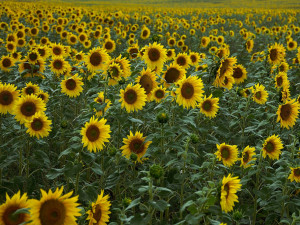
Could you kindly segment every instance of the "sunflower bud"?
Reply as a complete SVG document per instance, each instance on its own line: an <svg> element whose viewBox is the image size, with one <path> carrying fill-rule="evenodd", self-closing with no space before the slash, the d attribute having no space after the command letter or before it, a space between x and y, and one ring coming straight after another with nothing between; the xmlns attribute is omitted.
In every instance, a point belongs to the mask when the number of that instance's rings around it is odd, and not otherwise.
<svg viewBox="0 0 300 225"><path fill-rule="evenodd" d="M155 164L153 164L150 168L150 174L152 178L158 179L162 176L164 172L163 168L159 165Z"/></svg>
<svg viewBox="0 0 300 225"><path fill-rule="evenodd" d="M198 135L193 133L190 137L191 140L193 144L197 144L199 141L199 136Z"/></svg>
<svg viewBox="0 0 300 225"><path fill-rule="evenodd" d="M135 161L139 158L138 157L135 153L132 153L130 156L130 160Z"/></svg>
<svg viewBox="0 0 300 225"><path fill-rule="evenodd" d="M160 40L160 37L159 36L155 34L155 35L152 36L152 41L157 42L161 41Z"/></svg>
<svg viewBox="0 0 300 225"><path fill-rule="evenodd" d="M117 151L117 149L113 146L114 147L110 147L109 150L109 155L111 156L115 156Z"/></svg>
<svg viewBox="0 0 300 225"><path fill-rule="evenodd" d="M64 120L61 122L61 128L65 129L66 128L68 127L68 121Z"/></svg>
<svg viewBox="0 0 300 225"><path fill-rule="evenodd" d="M169 119L169 118L168 114L165 112L161 112L157 114L157 118L156 116L158 122L162 124L167 123Z"/></svg>
<svg viewBox="0 0 300 225"><path fill-rule="evenodd" d="M234 211L232 216L234 220L238 221L242 219L243 217L242 212L241 212L237 210Z"/></svg>
<svg viewBox="0 0 300 225"><path fill-rule="evenodd" d="M125 207L128 207L129 205L132 201L130 198L125 197L122 201L122 205Z"/></svg>

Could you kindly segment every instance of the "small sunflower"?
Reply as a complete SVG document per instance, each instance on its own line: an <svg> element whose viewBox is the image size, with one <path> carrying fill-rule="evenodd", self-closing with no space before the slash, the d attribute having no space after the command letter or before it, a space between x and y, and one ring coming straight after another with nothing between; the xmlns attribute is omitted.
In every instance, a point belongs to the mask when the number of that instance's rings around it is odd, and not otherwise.
<svg viewBox="0 0 300 225"><path fill-rule="evenodd" d="M157 87L153 89L152 94L152 100L154 100L158 103L161 102L164 97L165 99L165 96L167 93L165 88L161 87Z"/></svg>
<svg viewBox="0 0 300 225"><path fill-rule="evenodd" d="M204 86L202 81L201 78L198 78L194 76L189 76L191 77L185 78L183 79L178 82L179 87L176 91L177 96L176 101L179 105L181 105L185 108L191 108L189 107L195 108L198 101L199 102L200 101L202 96L204 92L203 90Z"/></svg>
<svg viewBox="0 0 300 225"><path fill-rule="evenodd" d="M220 162L222 159L223 164L228 167L230 167L235 164L235 163L238 159L238 149L236 145L230 145L223 143L220 145L217 144L218 151L214 153L217 157L217 158Z"/></svg>
<svg viewBox="0 0 300 225"><path fill-rule="evenodd" d="M200 56L200 54L196 52L191 52L189 53L190 63L191 65L196 66L198 65L201 59Z"/></svg>
<svg viewBox="0 0 300 225"><path fill-rule="evenodd" d="M91 209L87 211L88 216L86 220L89 220L89 224L87 225L106 225L109 220L110 208L111 204L109 200L108 201L109 195L102 196L104 195L104 190L101 190L100 196L99 194L95 203L94 201L91 206Z"/></svg>
<svg viewBox="0 0 300 225"><path fill-rule="evenodd" d="M31 50L33 51L29 52L26 58L29 63L35 65L40 58L40 55L37 50Z"/></svg>
<svg viewBox="0 0 300 225"><path fill-rule="evenodd" d="M109 84L110 85L115 85L119 83L116 81L120 81L122 78L123 70L122 72L121 65L112 61L111 62L108 66L107 71L110 77Z"/></svg>
<svg viewBox="0 0 300 225"><path fill-rule="evenodd" d="M278 72L282 72L287 73L289 69L289 64L286 62L285 61L281 62L278 66Z"/></svg>
<svg viewBox="0 0 300 225"><path fill-rule="evenodd" d="M268 52L269 52L268 56L268 60L270 64L279 64L280 62L284 60L285 54L285 49L282 44L275 43L275 44L270 47L269 46Z"/></svg>
<svg viewBox="0 0 300 225"><path fill-rule="evenodd" d="M114 52L116 48L116 44L115 41L114 41L110 39L106 39L104 44L103 45L103 49L104 49L109 53L110 53Z"/></svg>
<svg viewBox="0 0 300 225"><path fill-rule="evenodd" d="M20 97L17 101L14 106L13 113L15 115L15 119L21 123L22 124L26 122L26 120L31 120L32 117L38 112L44 112L46 108L44 103L43 100L34 95L25 95L27 96Z"/></svg>
<svg viewBox="0 0 300 225"><path fill-rule="evenodd" d="M298 183L300 183L300 167L293 168L291 167L290 166L291 172L288 178L291 182L296 181ZM1 216L1 212L0 214Z"/></svg>
<svg viewBox="0 0 300 225"><path fill-rule="evenodd" d="M287 101L281 105L279 105L277 112L278 117L277 118L277 122L280 122L281 127L283 127L289 129L289 128L294 126L296 121L298 117L299 111L300 106L299 105L295 99L291 99L293 100Z"/></svg>
<svg viewBox="0 0 300 225"><path fill-rule="evenodd" d="M15 62L13 58L9 56L2 56L1 60L0 61L0 68L2 71L9 72L11 67L14 66Z"/></svg>
<svg viewBox="0 0 300 225"><path fill-rule="evenodd" d="M297 47L297 42L291 39L291 41L290 39L287 43L287 49L290 51L295 50Z"/></svg>
<svg viewBox="0 0 300 225"><path fill-rule="evenodd" d="M253 97L252 97L255 102L259 104L265 104L268 98L268 92L266 91L264 86L259 84L256 84L255 87L252 92L253 92Z"/></svg>
<svg viewBox="0 0 300 225"><path fill-rule="evenodd" d="M184 69L188 69L191 63L189 56L185 53L179 53L174 59L174 63L175 63Z"/></svg>
<svg viewBox="0 0 300 225"><path fill-rule="evenodd" d="M202 48L206 48L210 42L210 38L209 37L205 37L205 36L201 38L201 43L200 47Z"/></svg>
<svg viewBox="0 0 300 225"><path fill-rule="evenodd" d="M94 103L95 102L99 104L103 104L104 102L104 92L99 92L97 97L94 99ZM104 113L109 109L111 105L111 101L109 99L105 99L105 101L106 105L104 109ZM96 112L96 116L99 117L101 117L103 113L103 110L98 111L95 109L93 110Z"/></svg>
<svg viewBox="0 0 300 225"><path fill-rule="evenodd" d="M218 102L219 104L219 98L212 98L212 95L211 95L208 97L205 96L203 99L202 98L198 106L200 108L200 112L204 114L206 116L210 118L215 118L219 108Z"/></svg>
<svg viewBox="0 0 300 225"><path fill-rule="evenodd" d="M254 42L253 39L249 39L249 41L248 39L246 43L245 46L246 44L246 49L248 52L248 53L252 52L254 46Z"/></svg>
<svg viewBox="0 0 300 225"><path fill-rule="evenodd" d="M17 87L12 84L2 84L0 81L0 114L3 114L12 113L14 105L17 100L19 96L19 92L17 89Z"/></svg>
<svg viewBox="0 0 300 225"><path fill-rule="evenodd" d="M141 39L145 40L150 36L150 32L151 33L149 28L145 26L144 26L141 31L141 36L140 34Z"/></svg>
<svg viewBox="0 0 300 225"><path fill-rule="evenodd" d="M89 71L92 72L99 70L101 70L105 71L107 67L107 63L110 59L109 55L108 54L105 50L98 47L99 48L94 48L91 50L89 52L85 57L85 62Z"/></svg>
<svg viewBox="0 0 300 225"><path fill-rule="evenodd" d="M134 44L128 48L127 51L129 54L130 59L134 59L138 57L139 53L139 48L138 44Z"/></svg>
<svg viewBox="0 0 300 225"><path fill-rule="evenodd" d="M173 49L168 49L166 54L167 56L167 61L173 60L175 56L175 50Z"/></svg>
<svg viewBox="0 0 300 225"><path fill-rule="evenodd" d="M166 51L162 45L158 44L157 43L157 42L152 43L154 44L149 44L149 46L145 47L145 52L143 56L143 58L145 61L145 62L150 69L155 69L155 67L162 67L167 58L166 53Z"/></svg>
<svg viewBox="0 0 300 225"><path fill-rule="evenodd" d="M168 86L170 84L175 83L182 79L185 75L186 71L178 65L174 63L170 64L172 65L167 66L165 73L164 71L163 79L165 80L165 84Z"/></svg>
<svg viewBox="0 0 300 225"><path fill-rule="evenodd" d="M236 84L240 84L240 83L244 82L245 79L247 79L247 72L244 66L239 64L239 65L234 66L233 71L233 77L235 81Z"/></svg>
<svg viewBox="0 0 300 225"><path fill-rule="evenodd" d="M281 153L281 149L283 149L283 145L281 141L280 137L277 136L279 135L273 135L269 137L268 137L264 142L262 150L263 152L263 156L265 159L267 155L268 155L270 159L276 159L278 160Z"/></svg>
<svg viewBox="0 0 300 225"><path fill-rule="evenodd" d="M30 122L29 120L25 122L25 126L27 129L26 133L27 132L32 137L34 136L38 138L43 138L48 136L50 131L51 131L51 126L52 122L48 118L43 112L38 112L31 118Z"/></svg>
<svg viewBox="0 0 300 225"><path fill-rule="evenodd" d="M152 90L156 88L157 86L156 78L156 74L153 72L152 72L148 67L146 71L145 69L142 70L140 75L136 78L136 82L140 84L143 89L144 87L147 97L148 102L151 99L152 95Z"/></svg>
<svg viewBox="0 0 300 225"><path fill-rule="evenodd" d="M122 72L120 75L125 78L129 77L131 74L130 64L129 60L125 59L127 58L122 58L121 55L120 56L116 58L111 60L109 64L113 63L112 62L117 64L119 65Z"/></svg>
<svg viewBox="0 0 300 225"><path fill-rule="evenodd" d="M129 84L126 88L125 90L120 90L120 94L121 98L119 101L121 102L121 107L126 109L126 110L129 114L131 111L140 110L145 106L147 96L144 89L138 84L135 85Z"/></svg>
<svg viewBox="0 0 300 225"><path fill-rule="evenodd" d="M275 79L275 87L277 88L281 88L287 85L288 85L289 81L288 83L288 78L286 73L278 73L274 79Z"/></svg>
<svg viewBox="0 0 300 225"><path fill-rule="evenodd" d="M52 61L50 61L50 65L51 71L52 71L57 75L61 75L65 73L70 67L69 63L66 61L65 61L63 57L52 57Z"/></svg>
<svg viewBox="0 0 300 225"><path fill-rule="evenodd" d="M65 57L67 54L65 50L63 45L59 44L52 44L50 50L51 55L54 57Z"/></svg>
<svg viewBox="0 0 300 225"><path fill-rule="evenodd" d="M252 147L246 146L248 147L245 147L242 153L241 164L244 168L247 168L253 165L254 164L249 164L250 161L256 160L256 159L252 157L255 155L255 149L256 148Z"/></svg>
<svg viewBox="0 0 300 225"><path fill-rule="evenodd" d="M13 214L18 210L22 209L29 208L29 204L27 200L27 195L25 192L21 197L20 191L18 191L16 195L15 193L11 198L6 194L6 202L1 205L0 206L0 224L3 225L16 225L25 223L29 221L30 219L30 215L26 213L20 213L16 215Z"/></svg>
<svg viewBox="0 0 300 225"><path fill-rule="evenodd" d="M77 204L78 196L72 197L71 199L72 192L62 195L63 191L63 187L59 188L61 189L57 188L53 193L50 189L47 194L47 192L41 189L42 196L40 200L33 199L29 201L30 207L30 211L32 222L32 224L39 225L51 225L55 224L66 225L76 225L76 217L81 216L80 212L79 203Z"/></svg>
<svg viewBox="0 0 300 225"><path fill-rule="evenodd" d="M146 137L143 137L143 133L141 133L138 131L137 131L134 136L133 134L130 130L130 135L127 136L127 140L126 138L123 138L123 140L124 146L121 147L122 153L126 158L130 158L130 156L132 153L136 154L138 158L137 159L138 162L141 162L141 158L145 155L149 145L153 142L149 141L145 141Z"/></svg>
<svg viewBox="0 0 300 225"><path fill-rule="evenodd" d="M62 79L61 86L61 92L64 93L70 97L75 97L79 96L83 89L82 87L84 83L82 82L82 78L76 74L71 77L66 77L63 81Z"/></svg>
<svg viewBox="0 0 300 225"><path fill-rule="evenodd" d="M236 192L240 190L242 185L241 186L240 179L237 178L239 177L232 177L230 173L227 177L223 177L221 191L220 206L221 204L222 211L227 212L225 213L232 211L234 206L235 202L238 202L238 197L236 194Z"/></svg>
<svg viewBox="0 0 300 225"><path fill-rule="evenodd" d="M36 95L37 97L42 99L43 100L45 104L49 101L49 94L48 93L41 90L40 91L36 93Z"/></svg>
<svg viewBox="0 0 300 225"><path fill-rule="evenodd" d="M22 90L22 94L23 96L28 95L32 95L30 94L36 95L38 93L40 89L38 85L34 84L33 85L30 81L29 83L26 83L26 88L25 86Z"/></svg>
<svg viewBox="0 0 300 225"><path fill-rule="evenodd" d="M224 84L225 78L230 79L228 78L233 76L234 65L237 61L236 58L232 57L233 58L226 58L221 60L219 69L218 69L216 78L213 84L214 86L219 87L219 86L222 87L225 85L226 87L226 84Z"/></svg>

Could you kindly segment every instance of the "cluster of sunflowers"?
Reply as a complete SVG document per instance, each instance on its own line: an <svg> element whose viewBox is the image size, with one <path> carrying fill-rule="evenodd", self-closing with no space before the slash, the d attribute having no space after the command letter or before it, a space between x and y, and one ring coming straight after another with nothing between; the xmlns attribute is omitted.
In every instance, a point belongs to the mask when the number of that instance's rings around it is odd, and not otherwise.
<svg viewBox="0 0 300 225"><path fill-rule="evenodd" d="M176 147L171 147L173 141L182 140L185 144L185 150L172 157L182 157L184 164L179 173L184 173L195 168L186 169L187 154L191 142L196 145L199 136L210 133L201 126L207 122L211 128L219 127L216 118L220 117L219 123L229 123L227 127L234 127L234 122L229 121L225 109L231 109L230 101L245 102L244 112L233 114L243 141L225 140L219 136L213 138L214 149L198 149L194 156L201 159L200 150L211 154L213 158L212 169L221 166L224 170L222 181L216 189L222 214L232 212L238 199L237 192L243 190L243 176L254 167L259 171L263 166L263 159L278 160L284 148L282 136L289 147L293 144L293 155L290 161L288 180L300 183L300 162L294 155L298 139L290 140L289 135L297 136L300 132L298 119L300 107L299 85L300 79L299 14L293 10L282 10L274 11L254 9L244 9L240 15L232 9L191 9L179 10L175 8L165 11L161 9L125 8L86 7L63 5L2 2L0 6L0 54L0 130L8 129L8 123L14 124L13 118L17 121L20 130L25 129L31 138L42 139L51 147L54 137L65 137L59 126L64 127L64 105L72 104L72 118L65 119L72 127L69 136L80 134L80 147L77 151L77 161L84 166L88 166L82 159L83 149L87 148L89 156L110 150L115 155L114 149L119 149L132 168L158 162L168 170L170 163L162 160L167 151L176 151ZM63 185L54 192L41 190L41 200L27 199L26 188L11 197L6 194L6 201L0 207L0 225L28 223L41 225L60 224L76 224L77 217L86 214L90 225L102 225L108 223L111 204L103 190L95 202L89 204L89 210L82 213L78 202L78 195L71 197L72 192L63 195ZM258 142L246 138L248 112L251 108L268 112L272 121L272 130L259 136L263 143L259 154L257 150ZM156 210L160 211L160 220L165 216L167 223L171 222L168 208L153 207L152 182L154 178L149 175L149 197L151 204L147 208L151 222ZM182 219L182 214L185 208L183 190L188 181L182 182L180 193L180 211L177 222ZM129 203L121 211L121 224L130 223L130 219L125 220L125 211L135 207ZM145 125L155 117L154 111L163 109L157 117L159 124L154 127ZM98 189L104 189L104 154L101 160L101 181ZM188 132L180 134L180 126L190 129L188 124L192 124L193 135ZM75 195L79 192L80 171L74 183ZM161 156L151 156L151 149L161 148ZM255 216L257 212L258 193L253 193ZM6 175L5 168L0 167L0 186ZM22 175L23 154L20 150L19 175ZM220 176L210 174L211 182L220 182ZM196 114L195 118L185 119L186 125L175 121ZM26 163L26 179L30 175L29 159ZM243 171L232 169L238 160ZM255 191L260 188L258 175L256 175ZM65 156L62 148L55 161ZM13 137L0 134L1 141ZM155 131L163 138L159 141L154 135ZM206 213L207 207L199 207L199 211ZM121 118L127 118L133 123L122 122ZM288 210L283 210L281 217L288 215ZM117 156L115 167L119 166L120 160ZM218 221L229 218L217 216ZM156 185L163 184L162 177ZM255 127L257 130L268 123ZM244 150L239 152L238 144ZM119 192L120 186L114 185ZM216 131L210 131L211 137ZM216 161L223 161L218 165ZM3 150L0 144L1 155Z"/></svg>

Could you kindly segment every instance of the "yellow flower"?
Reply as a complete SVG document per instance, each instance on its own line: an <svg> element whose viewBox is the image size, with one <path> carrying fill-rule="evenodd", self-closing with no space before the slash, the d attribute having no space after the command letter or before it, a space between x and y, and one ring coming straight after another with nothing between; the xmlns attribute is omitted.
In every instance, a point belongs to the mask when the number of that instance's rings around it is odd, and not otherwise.
<svg viewBox="0 0 300 225"><path fill-rule="evenodd" d="M3 114L12 113L14 105L17 100L19 96L19 92L17 89L17 87L12 84L2 84L0 81L0 114Z"/></svg>
<svg viewBox="0 0 300 225"><path fill-rule="evenodd" d="M285 86L288 86L289 84L288 78L286 73L281 72L279 73L278 73L274 79L275 79L275 87L277 88L281 88Z"/></svg>
<svg viewBox="0 0 300 225"><path fill-rule="evenodd" d="M244 168L247 168L253 165L254 164L249 164L250 161L256 160L256 159L252 157L255 155L255 149L256 148L252 147L246 146L248 147L245 147L242 153L241 164Z"/></svg>
<svg viewBox="0 0 300 225"><path fill-rule="evenodd" d="M0 61L0 68L1 70L6 72L10 71L10 67L14 66L15 62L13 58L9 56L2 56L1 60Z"/></svg>
<svg viewBox="0 0 300 225"><path fill-rule="evenodd" d="M267 138L264 142L262 150L263 152L263 156L265 159L267 155L268 155L270 159L276 159L278 160L281 153L281 149L283 149L283 145L281 141L280 136L279 138L277 134L275 137L275 134Z"/></svg>
<svg viewBox="0 0 300 225"><path fill-rule="evenodd" d="M298 117L300 105L297 103L294 98L293 100L287 101L284 104L280 105L279 106L277 112L278 117L277 118L277 122L280 122L281 127L283 127L289 129L289 128L294 126L297 119Z"/></svg>
<svg viewBox="0 0 300 225"><path fill-rule="evenodd" d="M174 63L178 65L182 68L185 69L189 68L191 61L190 63L190 59L189 56L185 53L181 53L177 54L177 55L174 60Z"/></svg>
<svg viewBox="0 0 300 225"><path fill-rule="evenodd" d="M32 95L30 94L36 95L39 91L40 90L38 85L34 84L33 85L30 81L29 83L26 83L26 88L25 86L22 90L22 94L23 96L28 95Z"/></svg>
<svg viewBox="0 0 300 225"><path fill-rule="evenodd" d="M52 122L48 118L43 112L38 112L30 119L32 120L27 120L25 123L25 128L26 126L27 130L26 132L30 134L31 137L35 136L39 139L40 137L43 138L48 136L50 131L51 131L51 126Z"/></svg>
<svg viewBox="0 0 300 225"><path fill-rule="evenodd" d="M58 57L52 57L52 61L50 63L50 67L53 72L57 75L61 75L65 73L70 67L69 63L67 61L66 62L62 56Z"/></svg>
<svg viewBox="0 0 300 225"><path fill-rule="evenodd" d="M236 65L233 69L233 77L235 81L236 84L240 84L240 83L244 82L245 79L247 79L247 72L244 66L239 64L240 65Z"/></svg>
<svg viewBox="0 0 300 225"><path fill-rule="evenodd" d="M94 99L94 103L95 102L99 104L103 104L104 102L104 92L99 92L98 96ZM104 113L109 109L111 105L111 101L109 99L105 99L105 101L106 105L104 109ZM97 117L101 117L103 113L103 110L101 110L97 112L97 110L95 109L93 110L97 113L96 114Z"/></svg>
<svg viewBox="0 0 300 225"><path fill-rule="evenodd" d="M98 47L99 48L94 48L91 50L89 52L85 57L84 61L85 61L87 68L90 72L94 72L98 70L102 70L105 71L107 67L107 63L109 62L110 58L108 54L105 50Z"/></svg>
<svg viewBox="0 0 300 225"><path fill-rule="evenodd" d="M136 78L136 82L140 84L143 89L144 87L145 92L147 96L147 100L149 101L150 100L152 96L152 92L157 86L156 78L156 74L153 72L152 72L148 67L146 71L145 69L142 70L140 75Z"/></svg>
<svg viewBox="0 0 300 225"><path fill-rule="evenodd" d="M165 82L165 85L168 86L170 84L175 83L182 79L185 75L185 70L178 65L174 63L170 64L172 65L167 66L166 71L164 73L163 78Z"/></svg>
<svg viewBox="0 0 300 225"><path fill-rule="evenodd" d="M114 41L110 39L106 39L104 44L103 45L103 49L104 49L109 53L111 53L115 51L116 47L115 41Z"/></svg>
<svg viewBox="0 0 300 225"><path fill-rule="evenodd" d="M150 69L155 69L155 67L160 68L161 68L166 60L166 51L162 45L158 44L157 43L157 42L152 43L154 44L149 44L149 46L145 47L145 51L143 57L143 58L145 61L145 62Z"/></svg>
<svg viewBox="0 0 300 225"><path fill-rule="evenodd" d="M217 157L217 158L220 162L222 159L223 164L228 167L232 166L238 159L238 149L236 145L230 145L223 143L220 145L217 144L218 151L214 153Z"/></svg>
<svg viewBox="0 0 300 225"><path fill-rule="evenodd" d="M290 166L291 172L288 178L291 182L296 181L298 184L300 181L300 167L293 168L291 167Z"/></svg>
<svg viewBox="0 0 300 225"><path fill-rule="evenodd" d="M237 62L236 58L226 58L221 60L219 69L218 69L216 78L213 84L214 86L218 87L222 87L227 86L228 83L230 83L232 84L232 82L228 82L233 80L234 83L234 79L230 79L233 75L234 64ZM227 76L227 80L226 82L226 78ZM232 87L232 85L230 86Z"/></svg>
<svg viewBox="0 0 300 225"><path fill-rule="evenodd" d="M82 82L82 78L76 74L73 76L68 78L66 77L63 81L62 79L61 86L61 92L64 93L70 97L75 97L79 96L83 89L82 87L84 83Z"/></svg>
<svg viewBox="0 0 300 225"><path fill-rule="evenodd" d="M152 100L154 100L158 103L161 102L162 99L166 97L165 96L167 93L165 88L161 87L157 87L153 89L152 94Z"/></svg>
<svg viewBox="0 0 300 225"><path fill-rule="evenodd" d="M284 60L285 54L285 49L282 44L275 43L275 44L270 47L269 46L268 52L269 52L268 56L268 60L270 64L279 64L280 62Z"/></svg>
<svg viewBox="0 0 300 225"><path fill-rule="evenodd" d="M253 99L256 103L261 104L265 104L268 98L268 92L266 91L264 86L259 84L256 84L254 89L253 90Z"/></svg>
<svg viewBox="0 0 300 225"><path fill-rule="evenodd" d="M210 118L215 118L219 108L218 102L219 104L219 98L212 98L212 95L211 95L208 97L205 96L202 100L201 98L199 105L197 106L200 108L200 112L204 114L206 116Z"/></svg>

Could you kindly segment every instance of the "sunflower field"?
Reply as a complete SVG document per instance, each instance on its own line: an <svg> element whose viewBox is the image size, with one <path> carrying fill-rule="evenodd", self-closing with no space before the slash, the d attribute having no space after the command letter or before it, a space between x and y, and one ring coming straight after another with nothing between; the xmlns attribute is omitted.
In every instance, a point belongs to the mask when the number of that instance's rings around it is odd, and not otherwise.
<svg viewBox="0 0 300 225"><path fill-rule="evenodd" d="M230 6L220 2L163 0L160 4L156 1L73 1L0 1L0 225L156 225L219 225L300 224L300 125L299 121L300 99L300 6L298 1L246 1L232 1Z"/></svg>

